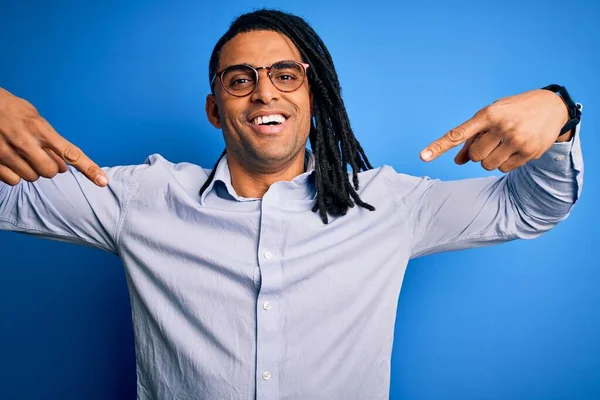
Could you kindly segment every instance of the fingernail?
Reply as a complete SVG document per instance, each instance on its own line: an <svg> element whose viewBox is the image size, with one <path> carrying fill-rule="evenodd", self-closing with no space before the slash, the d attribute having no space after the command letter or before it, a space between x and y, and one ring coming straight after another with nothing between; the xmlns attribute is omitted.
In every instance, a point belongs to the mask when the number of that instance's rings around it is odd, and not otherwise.
<svg viewBox="0 0 600 400"><path fill-rule="evenodd" d="M421 154L422 159L427 160L429 160L431 158L432 154L433 153L429 150L424 150Z"/></svg>
<svg viewBox="0 0 600 400"><path fill-rule="evenodd" d="M96 178L96 183L102 186L103 186L107 185L108 181L107 177L106 176L102 174L98 174Z"/></svg>

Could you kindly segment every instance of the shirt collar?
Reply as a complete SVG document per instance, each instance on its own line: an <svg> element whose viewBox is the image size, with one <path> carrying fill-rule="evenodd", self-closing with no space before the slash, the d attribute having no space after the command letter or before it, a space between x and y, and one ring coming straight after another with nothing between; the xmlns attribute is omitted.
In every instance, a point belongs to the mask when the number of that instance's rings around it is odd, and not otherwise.
<svg viewBox="0 0 600 400"><path fill-rule="evenodd" d="M215 194L211 192L223 192L214 185L222 185L231 199L241 202L256 201L261 200L256 198L246 198L238 195L233 187L231 183L231 177L228 164L227 155L226 153L218 163L215 168L215 172L213 180L202 194L200 200L200 205L205 205L205 201L208 195ZM305 198L309 197L314 199L316 195L316 188L314 182L315 155L309 149L305 149L305 172L299 175L289 182L282 182L290 187L289 191L294 191L298 189L305 189L300 191L300 197Z"/></svg>

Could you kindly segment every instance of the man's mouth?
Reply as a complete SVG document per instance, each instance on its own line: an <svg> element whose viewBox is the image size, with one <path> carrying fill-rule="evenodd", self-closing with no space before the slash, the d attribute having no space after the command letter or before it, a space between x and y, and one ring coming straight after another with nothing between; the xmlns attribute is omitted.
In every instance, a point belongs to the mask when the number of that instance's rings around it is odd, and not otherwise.
<svg viewBox="0 0 600 400"><path fill-rule="evenodd" d="M272 126L279 125L285 122L287 118L284 115L280 114L271 114L273 115L260 116L255 118L250 122L254 125Z"/></svg>

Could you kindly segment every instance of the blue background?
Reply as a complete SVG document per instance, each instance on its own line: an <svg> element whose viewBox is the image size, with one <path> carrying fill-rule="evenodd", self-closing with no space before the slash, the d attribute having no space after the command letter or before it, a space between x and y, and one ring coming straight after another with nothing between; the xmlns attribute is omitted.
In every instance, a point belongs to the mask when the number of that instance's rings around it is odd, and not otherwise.
<svg viewBox="0 0 600 400"><path fill-rule="evenodd" d="M592 2L412 2L408 5L372 1L355 5L345 2L302 1L284 8L305 17L323 38L336 61L351 122L373 165L388 164L405 173L451 179L488 175L477 163L459 167L452 163L455 150L431 164L423 164L417 155L426 144L472 116L478 109L499 98L554 83L565 84L576 99L585 105L581 139L587 168L583 196L569 219L537 240L427 257L410 263L399 302L392 365L391 399L600 399L600 263L598 259L599 137L598 107L600 102L598 79L600 42L599 7ZM76 2L1 2L0 9L0 86L32 102L60 133L83 148L99 165L138 164L155 151L176 162L188 161L211 167L223 148L221 133L210 126L204 114L204 99L208 91L207 64L212 47L236 15L260 6L278 6L279 2L143 2L83 4ZM2 232L0 236L0 399L132 399L135 395L135 366L128 294L120 260L97 250Z"/></svg>

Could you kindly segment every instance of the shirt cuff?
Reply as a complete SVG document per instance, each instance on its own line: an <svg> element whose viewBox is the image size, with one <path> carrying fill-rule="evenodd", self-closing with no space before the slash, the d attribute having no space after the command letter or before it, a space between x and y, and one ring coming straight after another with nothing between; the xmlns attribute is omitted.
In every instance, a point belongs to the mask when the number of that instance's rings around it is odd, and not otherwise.
<svg viewBox="0 0 600 400"><path fill-rule="evenodd" d="M529 161L529 163L537 168L549 171L560 172L567 172L577 167L580 163L581 153L579 133L581 124L581 121L576 127L573 136L570 141L556 143L549 149L538 159Z"/></svg>

